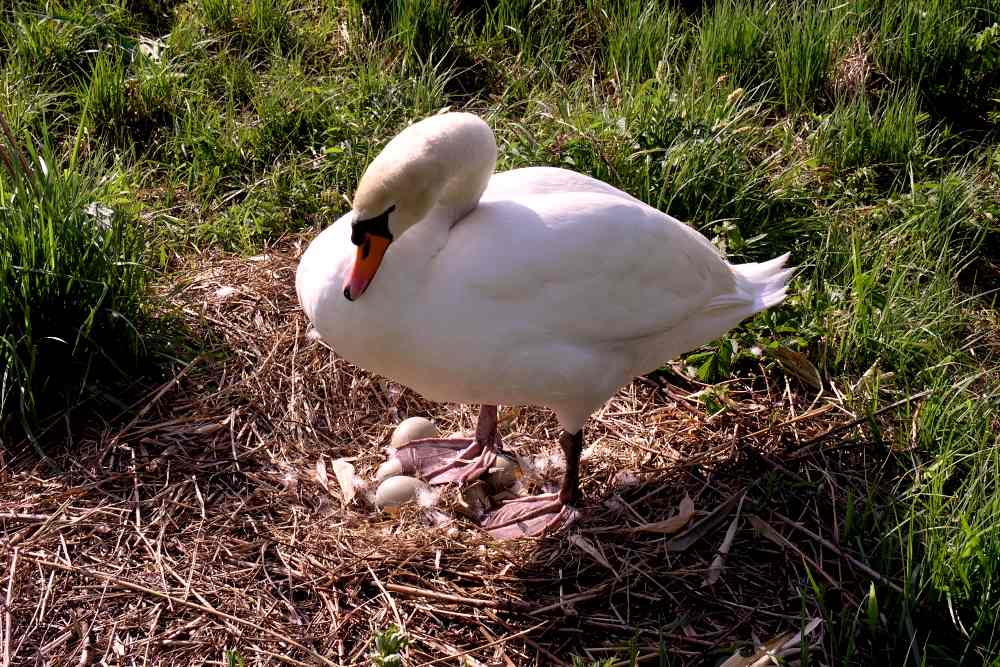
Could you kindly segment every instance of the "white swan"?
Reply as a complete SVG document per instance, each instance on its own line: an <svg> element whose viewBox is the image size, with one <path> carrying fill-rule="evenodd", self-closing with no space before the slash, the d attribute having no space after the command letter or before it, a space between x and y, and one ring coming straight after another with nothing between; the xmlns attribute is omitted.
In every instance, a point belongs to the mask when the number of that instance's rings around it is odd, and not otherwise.
<svg viewBox="0 0 1000 667"><path fill-rule="evenodd" d="M623 385L680 354L715 339L751 315L782 301L791 270L783 268L788 255L760 264L729 265L704 235L602 181L557 168L526 168L495 174L496 144L491 128L472 113L445 113L417 122L399 133L369 165L358 186L351 211L317 236L302 256L295 281L300 304L320 335L338 354L357 365L400 382L434 401L483 404L476 438L465 442L417 441L400 452L409 466L435 482L466 481L491 465L497 448L496 404L537 405L553 408L564 431L561 441L568 462L561 493L507 504L487 519L484 525L498 537L539 534L562 523L578 497L578 466L584 421Z"/></svg>

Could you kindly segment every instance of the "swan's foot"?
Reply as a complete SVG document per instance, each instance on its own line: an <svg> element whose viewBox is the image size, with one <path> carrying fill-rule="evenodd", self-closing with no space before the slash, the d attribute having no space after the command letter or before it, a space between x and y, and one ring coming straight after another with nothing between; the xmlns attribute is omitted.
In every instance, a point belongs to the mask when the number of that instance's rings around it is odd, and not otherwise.
<svg viewBox="0 0 1000 667"><path fill-rule="evenodd" d="M486 517L482 524L483 528L493 537L502 540L526 537L537 537L553 531L567 523L572 514L572 509L561 501L559 495L553 493L527 497L506 502Z"/></svg>
<svg viewBox="0 0 1000 667"><path fill-rule="evenodd" d="M496 539L513 539L521 537L536 537L555 530L571 521L574 513L573 507L578 501L580 496L579 481L579 464L583 446L583 435L582 430L574 434L563 432L559 440L566 460L566 468L562 485L558 494L546 494L508 501L488 516L482 525Z"/></svg>
<svg viewBox="0 0 1000 667"><path fill-rule="evenodd" d="M402 474L419 477L434 485L469 482L478 478L490 470L496 460L496 448L472 438L425 438L411 441L396 450L393 456L399 463Z"/></svg>
<svg viewBox="0 0 1000 667"><path fill-rule="evenodd" d="M464 483L471 482L486 474L495 465L500 443L497 428L497 406L483 405L480 410L475 438L427 438L414 440L398 448L392 457L398 461L402 474L420 477L431 484Z"/></svg>

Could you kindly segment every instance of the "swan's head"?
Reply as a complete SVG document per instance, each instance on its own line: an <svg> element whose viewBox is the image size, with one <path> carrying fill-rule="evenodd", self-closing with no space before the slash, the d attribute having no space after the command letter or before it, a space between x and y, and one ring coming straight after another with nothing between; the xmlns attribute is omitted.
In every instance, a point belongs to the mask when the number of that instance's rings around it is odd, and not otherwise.
<svg viewBox="0 0 1000 667"><path fill-rule="evenodd" d="M466 113L445 113L416 122L398 134L369 165L361 178L353 201L351 240L358 247L355 262L344 288L344 296L352 301L360 297L371 283L391 243L424 218L437 206L442 213L438 218L454 222L474 208L492 175L496 159L496 145L492 130L477 116Z"/></svg>

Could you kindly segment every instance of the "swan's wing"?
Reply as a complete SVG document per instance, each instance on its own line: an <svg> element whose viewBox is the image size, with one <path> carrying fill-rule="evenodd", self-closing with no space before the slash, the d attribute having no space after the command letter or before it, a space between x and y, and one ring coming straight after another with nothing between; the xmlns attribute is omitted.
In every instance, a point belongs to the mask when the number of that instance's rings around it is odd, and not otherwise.
<svg viewBox="0 0 1000 667"><path fill-rule="evenodd" d="M582 341L626 341L664 332L735 292L735 279L728 265L704 237L671 217L636 201L594 192L532 195L483 203L453 228L447 245L435 261L435 280L456 282L472 294L451 292L453 298L488 303L494 317L532 318L524 324L543 334Z"/></svg>

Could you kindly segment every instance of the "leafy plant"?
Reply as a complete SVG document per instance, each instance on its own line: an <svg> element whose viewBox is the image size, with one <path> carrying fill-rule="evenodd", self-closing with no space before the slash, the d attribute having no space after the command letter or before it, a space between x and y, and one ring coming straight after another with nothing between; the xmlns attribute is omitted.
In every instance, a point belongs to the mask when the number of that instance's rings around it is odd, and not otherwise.
<svg viewBox="0 0 1000 667"><path fill-rule="evenodd" d="M373 640L374 645L373 650L369 655L373 667L400 667L404 666L403 654L409 642L409 638L399 627L393 624L384 630L375 633Z"/></svg>

